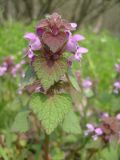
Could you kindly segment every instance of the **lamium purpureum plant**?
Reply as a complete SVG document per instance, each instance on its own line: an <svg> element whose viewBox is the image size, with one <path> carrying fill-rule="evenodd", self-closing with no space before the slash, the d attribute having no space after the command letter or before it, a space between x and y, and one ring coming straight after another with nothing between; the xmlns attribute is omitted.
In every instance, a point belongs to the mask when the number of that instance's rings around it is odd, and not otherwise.
<svg viewBox="0 0 120 160"><path fill-rule="evenodd" d="M84 39L84 37L78 34L72 36L72 31L76 30L77 25L74 23L68 23L66 20L62 19L60 15L56 13L55 13L40 21L39 25L37 25L35 33L26 33L24 38L28 40L29 44L25 52L28 63L29 61L28 69L26 72L25 78L27 81L26 87L25 85L23 89L27 87L27 88L32 87L38 87L38 93L34 93L34 88L30 100L30 108L32 112L36 115L47 135L51 134L58 125L64 122L65 131L73 132L72 129L77 133L80 131L79 126L79 122L76 118L72 108L72 99L69 92L69 88L73 85L74 88L77 89L77 82L74 77L72 71L72 62L75 60L79 62L82 58L83 54L87 52L87 49L79 46L78 42ZM72 128L68 127L68 122L72 124Z"/></svg>
<svg viewBox="0 0 120 160"><path fill-rule="evenodd" d="M101 118L99 124L95 125L94 125L90 123L87 124L86 127L87 125L87 130L85 132L85 136L87 136L91 135L93 139L94 140L96 141L98 139L102 139L100 140L106 144L109 142L113 139L113 140L117 140L118 141L120 137L120 113L119 113L115 116L109 116L109 114L105 113L102 115L101 114Z"/></svg>

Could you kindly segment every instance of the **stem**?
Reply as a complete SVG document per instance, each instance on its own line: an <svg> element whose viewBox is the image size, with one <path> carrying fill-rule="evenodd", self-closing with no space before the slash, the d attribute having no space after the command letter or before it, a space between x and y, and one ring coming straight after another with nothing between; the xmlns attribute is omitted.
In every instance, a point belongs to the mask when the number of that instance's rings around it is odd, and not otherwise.
<svg viewBox="0 0 120 160"><path fill-rule="evenodd" d="M45 134L45 138L44 151L44 156L45 160L50 160L49 155L49 135Z"/></svg>
<svg viewBox="0 0 120 160"><path fill-rule="evenodd" d="M67 79L69 83L70 85L71 83L71 82L69 78L67 73L65 74Z"/></svg>

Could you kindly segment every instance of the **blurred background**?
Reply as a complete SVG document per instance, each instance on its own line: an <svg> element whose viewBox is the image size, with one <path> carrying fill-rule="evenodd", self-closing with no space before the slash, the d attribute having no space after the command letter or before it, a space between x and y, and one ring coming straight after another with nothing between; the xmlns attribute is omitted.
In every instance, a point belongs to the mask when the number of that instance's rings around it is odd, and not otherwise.
<svg viewBox="0 0 120 160"><path fill-rule="evenodd" d="M100 149L98 141L95 145L92 138L83 138L87 123L92 123L97 124L100 120L101 113L105 113L111 116L116 116L120 111L120 0L0 0L0 160L42 160L44 138L41 133L38 121L32 117L32 126L28 132L22 133L16 133L11 131L12 127L23 132L30 128L27 122L27 116L28 112L26 112L29 107L28 102L29 102L30 94L22 94L20 89L23 77L26 70L26 65L24 61L24 49L26 48L27 44L23 37L26 32L35 32L35 27L42 18L51 13L57 12L70 22L76 22L78 26L75 32L84 35L86 39L79 44L88 49L88 53L84 55L82 60L80 63L74 62L72 66L72 70L81 89L81 92L76 93L73 89L71 93L74 103L74 108L77 113L77 121L79 122L78 126L73 127L76 133L67 134L64 127L59 126L51 136L51 148L50 148L52 160L97 160L99 159L104 160L120 160L120 146L115 150L112 144L112 150L107 149L108 144L104 143ZM20 112L25 110L25 114L19 115ZM9 69L4 68L6 64ZM75 129L79 127L79 131ZM66 126L69 126L69 121ZM95 152L99 150L101 152Z"/></svg>
<svg viewBox="0 0 120 160"><path fill-rule="evenodd" d="M117 35L120 34L120 0L70 0L66 1L66 0L19 0L0 0L0 24L4 23L4 21L8 20L12 21L15 20L20 21L24 21L25 23L29 23L33 20L39 20L44 17L44 15L56 12L60 13L63 17L78 24L78 26L85 26L92 25L94 29L96 32L103 28L110 30L113 33Z"/></svg>

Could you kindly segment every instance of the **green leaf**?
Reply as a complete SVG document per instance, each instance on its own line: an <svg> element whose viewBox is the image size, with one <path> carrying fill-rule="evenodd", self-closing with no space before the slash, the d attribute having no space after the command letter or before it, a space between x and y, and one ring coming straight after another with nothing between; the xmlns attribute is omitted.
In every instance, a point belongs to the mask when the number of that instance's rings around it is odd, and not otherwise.
<svg viewBox="0 0 120 160"><path fill-rule="evenodd" d="M80 91L80 88L76 78L73 74L71 70L69 70L68 75L69 78L71 83L76 90L79 91Z"/></svg>
<svg viewBox="0 0 120 160"><path fill-rule="evenodd" d="M103 144L101 140L102 139L97 139L95 142L92 138L86 145L85 148L88 150L98 150L103 148Z"/></svg>
<svg viewBox="0 0 120 160"><path fill-rule="evenodd" d="M9 160L7 154L6 149L1 147L0 145L0 158L4 158L4 160Z"/></svg>
<svg viewBox="0 0 120 160"><path fill-rule="evenodd" d="M25 73L25 76L22 81L22 85L24 86L32 84L36 79L36 77L33 67L30 65L29 65Z"/></svg>
<svg viewBox="0 0 120 160"><path fill-rule="evenodd" d="M52 156L52 160L63 160L65 156L63 151L59 148L55 148L54 151L54 155Z"/></svg>
<svg viewBox="0 0 120 160"><path fill-rule="evenodd" d="M119 152L117 147L114 147L110 146L109 148L105 148L101 153L101 158L102 156L103 160L119 160Z"/></svg>
<svg viewBox="0 0 120 160"><path fill-rule="evenodd" d="M36 59L34 61L33 66L37 75L38 78L40 79L41 83L46 91L48 88L49 90L50 86L51 86L56 82L59 80L62 75L67 72L67 66L66 59L62 57L61 59L55 61L53 65L48 65L46 59L42 57L36 57Z"/></svg>
<svg viewBox="0 0 120 160"><path fill-rule="evenodd" d="M94 95L93 91L90 89L85 89L84 91L84 95L89 98L93 97Z"/></svg>
<svg viewBox="0 0 120 160"><path fill-rule="evenodd" d="M29 128L30 124L29 126L28 116L29 112L27 111L23 111L19 113L18 113L15 118L15 120L13 124L11 129L13 130L11 131L18 132L25 132L29 130Z"/></svg>
<svg viewBox="0 0 120 160"><path fill-rule="evenodd" d="M45 95L41 94L37 95L35 94L31 100L31 104L30 102L33 112L35 112L36 113L38 118L41 122L44 128L45 129L47 134L49 134L61 123L65 116L70 110L72 107L72 102L71 97L67 94L60 94L54 95L48 98Z"/></svg>
<svg viewBox="0 0 120 160"><path fill-rule="evenodd" d="M81 132L80 123L79 119L80 120L78 116L71 110L65 117L63 124L63 130L68 133L76 134L80 134Z"/></svg>
<svg viewBox="0 0 120 160"><path fill-rule="evenodd" d="M65 143L70 144L73 143L71 144L78 142L78 136L75 135L77 134L69 134L65 136L62 138L64 144L67 144Z"/></svg>

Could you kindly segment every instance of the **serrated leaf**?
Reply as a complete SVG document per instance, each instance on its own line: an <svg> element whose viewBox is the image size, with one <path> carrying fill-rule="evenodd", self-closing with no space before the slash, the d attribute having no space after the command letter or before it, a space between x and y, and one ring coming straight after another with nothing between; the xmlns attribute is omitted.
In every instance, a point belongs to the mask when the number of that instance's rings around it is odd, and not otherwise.
<svg viewBox="0 0 120 160"><path fill-rule="evenodd" d="M76 78L73 74L71 70L69 70L68 75L69 78L71 83L76 90L79 91L80 91L80 88Z"/></svg>
<svg viewBox="0 0 120 160"><path fill-rule="evenodd" d="M81 132L80 124L78 116L71 110L65 117L63 124L63 130L68 133L76 134L80 134Z"/></svg>
<svg viewBox="0 0 120 160"><path fill-rule="evenodd" d="M12 126L11 130L15 132L25 132L29 130L29 126L28 115L29 112L27 111L23 111L19 113L18 113L15 118L15 120Z"/></svg>
<svg viewBox="0 0 120 160"><path fill-rule="evenodd" d="M46 131L47 134L50 134L62 121L67 113L69 112L72 107L72 102L71 97L67 94L59 94L52 96L48 98L44 95L42 95L44 94L34 95L31 101L31 105L33 112L35 112L36 113L38 118L41 122L43 126Z"/></svg>
<svg viewBox="0 0 120 160"><path fill-rule="evenodd" d="M61 58L61 59L55 61L53 65L49 66L45 58L41 57L36 57L36 58L33 63L34 68L38 78L40 79L41 83L43 86L45 90L49 89L49 87L53 85L53 84L59 80L62 75L67 72L67 65L66 60L65 58Z"/></svg>

